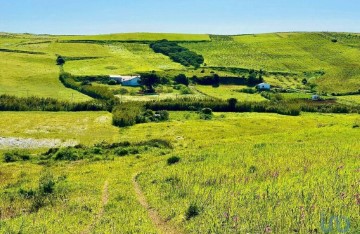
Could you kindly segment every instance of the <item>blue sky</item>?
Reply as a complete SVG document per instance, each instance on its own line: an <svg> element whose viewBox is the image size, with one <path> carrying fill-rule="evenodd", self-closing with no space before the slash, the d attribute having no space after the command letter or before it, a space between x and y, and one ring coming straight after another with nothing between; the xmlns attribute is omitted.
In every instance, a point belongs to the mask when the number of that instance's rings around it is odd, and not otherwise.
<svg viewBox="0 0 360 234"><path fill-rule="evenodd" d="M333 31L360 32L360 0L180 0L176 1L170 0L0 0L0 32L21 32L59 34L100 34L122 32L168 32L191 33L236 34L293 31Z"/></svg>

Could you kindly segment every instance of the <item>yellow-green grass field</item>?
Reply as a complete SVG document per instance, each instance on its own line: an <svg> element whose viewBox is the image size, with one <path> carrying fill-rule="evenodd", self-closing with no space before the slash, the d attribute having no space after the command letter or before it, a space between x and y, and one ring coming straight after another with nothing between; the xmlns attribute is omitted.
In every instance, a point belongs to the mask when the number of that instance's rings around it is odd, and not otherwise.
<svg viewBox="0 0 360 234"><path fill-rule="evenodd" d="M303 114L297 117L283 116L275 114L241 113L215 113L212 120L201 120L195 112L171 112L169 122L141 124L119 130L119 141L139 142L154 139L169 140L173 146L172 150L153 149L147 152L122 157L114 156L113 160L98 161L58 162L42 165L33 160L28 162L0 163L1 232L49 233L62 233L67 230L72 232L129 233L160 233L164 224L187 233L263 233L265 229L271 229L273 233L297 233L322 232L321 218L328 220L332 215L346 218L350 223L349 233L356 233L360 224L359 202L359 185L360 174L359 146L360 129L354 127L360 120L359 115L327 114ZM51 171L56 182L54 195L38 212L28 212L31 201L20 197L20 189L27 190L37 188L39 179L47 171ZM148 203L164 222L156 225L156 217L148 213L141 204L133 180L135 174ZM169 166L166 161L171 156L179 156L180 162ZM186 218L186 213L191 204L199 214ZM64 128L60 135L68 133ZM88 132L90 138L96 134Z"/></svg>
<svg viewBox="0 0 360 234"><path fill-rule="evenodd" d="M0 52L0 94L14 95L24 97L29 96L50 97L62 100L84 101L92 99L87 96L77 92L71 89L65 88L58 78L59 69L55 64L55 56L37 55L14 53L10 53Z"/></svg>
<svg viewBox="0 0 360 234"><path fill-rule="evenodd" d="M119 139L118 128L111 125L112 119L112 115L107 112L0 112L0 136L3 137L30 138L35 139L59 139L63 141L71 140L80 144L91 145L105 140L111 142L115 142Z"/></svg>
<svg viewBox="0 0 360 234"><path fill-rule="evenodd" d="M209 41L210 39L209 35L203 34L185 34L165 33L124 33L120 34L110 34L100 35L80 36L82 35L76 36L59 36L58 38L61 40L97 40L118 41L154 41L166 39L170 41Z"/></svg>
<svg viewBox="0 0 360 234"><path fill-rule="evenodd" d="M123 43L119 43L115 44L102 46L103 53L102 58L97 59L72 61L65 64L65 70L76 75L102 75L119 74L124 75L129 74L136 74L140 72L154 71L160 71L168 69L183 69L182 65L173 62L167 57L161 54L154 53L147 44Z"/></svg>
<svg viewBox="0 0 360 234"><path fill-rule="evenodd" d="M239 101L252 101L250 102L259 101L263 101L267 100L259 94L249 94L237 91L245 88L249 88L247 86L235 85L221 85L218 87L207 86L197 85L195 88L202 93L212 97L217 98L224 100L227 100L231 98L235 98Z"/></svg>
<svg viewBox="0 0 360 234"><path fill-rule="evenodd" d="M208 66L239 67L258 69L263 69L267 71L303 72L308 71L324 71L325 75L316 80L320 90L344 92L357 90L359 86L360 70L360 52L359 48L352 46L355 44L360 45L360 37L354 37L351 39L340 37L337 43L331 42L331 39L337 36L337 34L319 33L277 33L275 34L245 35L231 37L232 41L219 41L215 40L210 43L183 43L182 45L194 51L203 55Z"/></svg>
<svg viewBox="0 0 360 234"><path fill-rule="evenodd" d="M346 104L355 105L360 105L360 95L349 95L347 96L342 96L336 97L339 102L342 102Z"/></svg>

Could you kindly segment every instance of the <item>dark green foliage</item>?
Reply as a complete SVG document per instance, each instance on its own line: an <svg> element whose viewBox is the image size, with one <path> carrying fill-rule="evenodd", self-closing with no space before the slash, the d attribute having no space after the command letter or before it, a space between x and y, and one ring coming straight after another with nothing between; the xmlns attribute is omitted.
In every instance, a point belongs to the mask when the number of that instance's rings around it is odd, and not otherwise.
<svg viewBox="0 0 360 234"><path fill-rule="evenodd" d="M112 79L108 81L108 85L116 85L119 83L115 80Z"/></svg>
<svg viewBox="0 0 360 234"><path fill-rule="evenodd" d="M334 43L338 42L339 41L335 38L334 38L330 40Z"/></svg>
<svg viewBox="0 0 360 234"><path fill-rule="evenodd" d="M168 165L172 165L179 162L180 161L180 157L174 156L171 157L167 159L167 163Z"/></svg>
<svg viewBox="0 0 360 234"><path fill-rule="evenodd" d="M264 82L263 77L262 78L263 73L262 70L258 71L254 70L250 70L249 72L247 84L251 86Z"/></svg>
<svg viewBox="0 0 360 234"><path fill-rule="evenodd" d="M89 96L97 99L108 100L113 99L115 98L113 94L108 88L99 86L93 86L83 82L79 83L77 80L77 78L68 73L61 73L59 77L60 81L64 84L65 87L73 89L85 94Z"/></svg>
<svg viewBox="0 0 360 234"><path fill-rule="evenodd" d="M152 73L145 73L141 74L140 84L146 87L145 92L147 93L155 93L155 91L154 87L155 87L159 84L161 80L159 76L154 72L150 72Z"/></svg>
<svg viewBox="0 0 360 234"><path fill-rule="evenodd" d="M125 156L129 154L129 151L126 149L120 148L118 148L114 150L114 154L118 156Z"/></svg>
<svg viewBox="0 0 360 234"><path fill-rule="evenodd" d="M43 55L47 53L42 52L30 51L16 50L8 49L0 48L0 52L6 52L15 53L28 54L32 54Z"/></svg>
<svg viewBox="0 0 360 234"><path fill-rule="evenodd" d="M195 217L199 215L200 211L200 208L195 204L190 204L190 205L186 211L185 215L186 219L186 220L190 220L190 219Z"/></svg>
<svg viewBox="0 0 360 234"><path fill-rule="evenodd" d="M252 166L254 165L250 166L249 171L249 173L255 173L257 169L256 166Z"/></svg>
<svg viewBox="0 0 360 234"><path fill-rule="evenodd" d="M236 90L239 92L251 94L253 94L257 92L257 90L253 88L244 88L240 90Z"/></svg>
<svg viewBox="0 0 360 234"><path fill-rule="evenodd" d="M40 194L50 194L54 192L55 182L54 177L51 172L46 172L40 177L39 182L39 190Z"/></svg>
<svg viewBox="0 0 360 234"><path fill-rule="evenodd" d="M55 160L64 161L74 161L82 159L82 156L78 153L77 149L75 149L72 147L66 147L68 148L63 148L58 150L55 154L54 157Z"/></svg>
<svg viewBox="0 0 360 234"><path fill-rule="evenodd" d="M209 108L203 108L200 112L200 119L209 120L211 120L213 115L212 112L213 111Z"/></svg>
<svg viewBox="0 0 360 234"><path fill-rule="evenodd" d="M184 74L180 74L176 76L175 77L174 79L177 84L184 84L182 85L188 86L189 84L189 78L185 76L187 75Z"/></svg>
<svg viewBox="0 0 360 234"><path fill-rule="evenodd" d="M218 87L220 85L222 77L221 79L220 76L216 74L212 74L214 75L201 77L193 76L191 79L193 83L195 83L203 85L211 85L215 87Z"/></svg>
<svg viewBox="0 0 360 234"><path fill-rule="evenodd" d="M0 111L60 111L101 111L108 110L108 104L104 102L98 101L92 101L77 103L62 101L50 98L28 97L23 98L19 97L4 95L0 95Z"/></svg>
<svg viewBox="0 0 360 234"><path fill-rule="evenodd" d="M19 191L19 195L23 198L28 199L32 198L36 195L36 191L32 189L26 190L21 188Z"/></svg>
<svg viewBox="0 0 360 234"><path fill-rule="evenodd" d="M30 160L30 155L24 152L12 151L14 152L8 152L4 153L3 157L3 161L7 163L21 161L26 161Z"/></svg>
<svg viewBox="0 0 360 234"><path fill-rule="evenodd" d="M234 109L236 109L237 99L235 98L230 98L229 100L228 98L228 102L230 109L236 110Z"/></svg>
<svg viewBox="0 0 360 234"><path fill-rule="evenodd" d="M56 60L56 64L61 66L65 64L65 59L61 56L59 55Z"/></svg>
<svg viewBox="0 0 360 234"><path fill-rule="evenodd" d="M170 42L166 40L162 40L160 41L154 42L150 44L150 47L157 53L161 53L165 55L170 57L173 61L177 62L185 66L189 66L200 67L200 65L204 63L204 59L202 55L199 55L195 53L184 47L180 46L175 42Z"/></svg>

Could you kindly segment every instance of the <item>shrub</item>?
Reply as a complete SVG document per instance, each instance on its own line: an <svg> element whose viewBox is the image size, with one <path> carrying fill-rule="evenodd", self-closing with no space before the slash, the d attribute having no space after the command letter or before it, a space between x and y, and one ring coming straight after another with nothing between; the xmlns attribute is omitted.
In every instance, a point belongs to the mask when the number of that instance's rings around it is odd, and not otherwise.
<svg viewBox="0 0 360 234"><path fill-rule="evenodd" d="M15 152L8 152L4 153L3 157L3 161L7 163L19 161L25 161L30 160L30 155L27 154L22 152L17 152L17 151Z"/></svg>
<svg viewBox="0 0 360 234"><path fill-rule="evenodd" d="M60 160L75 161L81 159L81 158L76 150L76 149L69 147L61 149L55 154L55 160Z"/></svg>
<svg viewBox="0 0 360 234"><path fill-rule="evenodd" d="M167 163L168 165L172 165L178 163L180 161L180 157L174 156L171 157L167 159Z"/></svg>
<svg viewBox="0 0 360 234"><path fill-rule="evenodd" d="M186 220L190 220L190 219L199 215L200 211L199 207L195 204L190 204L190 205L187 210L185 214Z"/></svg>
<svg viewBox="0 0 360 234"><path fill-rule="evenodd" d="M17 161L16 156L12 153L7 152L7 153L4 154L4 162L8 163L11 162L15 162Z"/></svg>
<svg viewBox="0 0 360 234"><path fill-rule="evenodd" d="M39 190L40 194L46 195L44 194L49 194L53 193L55 185L54 177L53 177L52 173L48 172L46 172L40 177L39 182Z"/></svg>
<svg viewBox="0 0 360 234"><path fill-rule="evenodd" d="M175 79L174 79L177 84L182 84L186 86L190 85L189 84L189 80L186 76L185 74L180 74L176 76Z"/></svg>
<svg viewBox="0 0 360 234"><path fill-rule="evenodd" d="M108 81L108 85L115 85L119 83L116 81L116 80L112 79Z"/></svg>
<svg viewBox="0 0 360 234"><path fill-rule="evenodd" d="M116 148L114 152L117 156L121 156L121 157L125 156L129 154L129 151L127 149L121 148L117 148L117 150Z"/></svg>

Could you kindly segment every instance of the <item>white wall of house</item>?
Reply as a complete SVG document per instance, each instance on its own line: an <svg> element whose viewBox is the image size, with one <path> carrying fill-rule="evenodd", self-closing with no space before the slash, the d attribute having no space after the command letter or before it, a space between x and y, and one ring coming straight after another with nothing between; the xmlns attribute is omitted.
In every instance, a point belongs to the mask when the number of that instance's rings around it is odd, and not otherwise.
<svg viewBox="0 0 360 234"><path fill-rule="evenodd" d="M271 87L270 84L265 83L261 83L257 85L258 89L269 90L270 90Z"/></svg>
<svg viewBox="0 0 360 234"><path fill-rule="evenodd" d="M135 78L128 80L122 82L122 85L125 86L139 86L140 84L140 77L135 77Z"/></svg>

